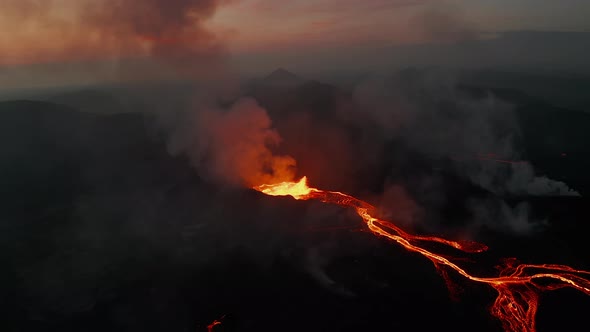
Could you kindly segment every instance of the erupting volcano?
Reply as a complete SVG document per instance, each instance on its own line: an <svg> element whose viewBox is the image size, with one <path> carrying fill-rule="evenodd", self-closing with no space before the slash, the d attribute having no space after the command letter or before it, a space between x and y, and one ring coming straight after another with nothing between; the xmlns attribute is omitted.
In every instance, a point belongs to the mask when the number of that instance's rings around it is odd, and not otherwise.
<svg viewBox="0 0 590 332"><path fill-rule="evenodd" d="M497 276L486 277L474 275L461 266L459 257L438 253L428 244L439 243L452 247L464 253L479 253L485 251L489 248L481 243L465 241L454 241L432 236L420 236L407 233L391 222L379 219L374 216L376 209L370 204L344 193L331 191L326 191L308 186L305 176L299 182L284 182L276 184L265 184L253 187L254 189L271 196L291 196L297 200L315 200L354 209L362 219L373 234L385 237L396 242L408 250L422 255L430 260L445 278L446 283L451 287L447 272L453 271L467 279L475 282L487 284L492 287L499 293L490 309L491 313L501 321L505 331L536 331L535 318L539 302L539 294L544 291L570 287L590 295L590 272L574 269L568 266L551 264L518 264L515 259L509 259L504 262Z"/></svg>

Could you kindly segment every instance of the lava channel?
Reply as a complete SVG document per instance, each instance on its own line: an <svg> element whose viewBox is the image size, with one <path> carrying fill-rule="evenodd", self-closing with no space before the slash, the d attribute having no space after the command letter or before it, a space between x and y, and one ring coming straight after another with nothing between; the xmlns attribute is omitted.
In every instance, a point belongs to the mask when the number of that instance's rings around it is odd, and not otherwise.
<svg viewBox="0 0 590 332"><path fill-rule="evenodd" d="M396 242L409 251L416 252L429 259L443 276L450 270L454 271L463 277L474 282L486 284L492 287L497 291L498 295L490 310L491 314L499 319L506 331L516 331L531 332L536 330L535 319L539 301L539 294L543 291L553 290L569 287L590 295L590 271L577 270L568 266L552 264L518 264L515 259L509 259L501 266L499 274L494 277L483 277L470 274L453 258L446 255L438 254L426 248L425 244L429 242L441 243L467 253L477 253L485 251L489 248L481 243L466 241L453 241L433 236L424 236L409 234L391 222L374 217L376 209L371 205L350 195L341 192L327 191L309 187L307 183L307 178L303 177L299 182L284 182L276 184L265 184L252 188L265 194L273 196L291 196L297 200L315 200L354 209L372 233ZM446 277L444 282L451 282ZM543 280L542 284L537 281Z"/></svg>

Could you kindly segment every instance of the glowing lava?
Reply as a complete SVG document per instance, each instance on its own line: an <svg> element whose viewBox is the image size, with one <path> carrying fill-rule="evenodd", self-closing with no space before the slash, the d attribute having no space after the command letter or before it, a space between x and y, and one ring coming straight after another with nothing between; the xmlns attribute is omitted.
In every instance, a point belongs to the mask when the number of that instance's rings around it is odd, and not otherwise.
<svg viewBox="0 0 590 332"><path fill-rule="evenodd" d="M303 177L300 181L296 182L282 182L277 184L269 185L264 184L253 188L264 193L268 195L275 196L291 196L298 200L304 199L308 196L313 192L320 192L317 189L311 188L307 185L307 178Z"/></svg>
<svg viewBox="0 0 590 332"><path fill-rule="evenodd" d="M217 319L212 322L212 323L207 326L207 331L209 332L213 332L215 328L215 326L221 325L222 324L221 320L226 317L225 316L224 314L218 321Z"/></svg>
<svg viewBox="0 0 590 332"><path fill-rule="evenodd" d="M464 241L453 241L441 238L429 236L420 236L407 233L389 221L381 220L373 216L375 208L369 204L346 194L340 192L326 191L309 187L305 177L297 182L284 182L272 185L262 185L253 188L270 196L291 196L298 200L317 200L325 203L334 204L354 209L366 224L372 233L385 237L398 243L408 250L419 253L432 261L435 266L444 276L451 270L472 281L490 285L498 292L498 296L490 309L491 313L501 321L505 331L535 331L535 318L541 291L570 287L590 295L590 280L581 276L590 275L588 271L576 270L568 266L547 264L538 265L524 264L517 264L515 259L508 260L501 266L499 275L494 277L479 277L471 274L459 265L458 258L436 253L433 249L428 249L426 243L433 242L444 244L467 253L475 253L482 252L488 249L485 245L474 242ZM544 280L543 284L539 284L538 280ZM445 281L449 284L449 280L445 277Z"/></svg>

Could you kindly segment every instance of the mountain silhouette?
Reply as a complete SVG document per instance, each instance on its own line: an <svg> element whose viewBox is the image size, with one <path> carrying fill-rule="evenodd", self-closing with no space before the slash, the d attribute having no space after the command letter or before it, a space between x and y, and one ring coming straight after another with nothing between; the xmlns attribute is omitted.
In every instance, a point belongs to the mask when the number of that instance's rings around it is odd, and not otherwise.
<svg viewBox="0 0 590 332"><path fill-rule="evenodd" d="M296 75L282 68L280 68L275 70L270 74L264 78L265 83L280 84L295 84L302 83L303 79Z"/></svg>

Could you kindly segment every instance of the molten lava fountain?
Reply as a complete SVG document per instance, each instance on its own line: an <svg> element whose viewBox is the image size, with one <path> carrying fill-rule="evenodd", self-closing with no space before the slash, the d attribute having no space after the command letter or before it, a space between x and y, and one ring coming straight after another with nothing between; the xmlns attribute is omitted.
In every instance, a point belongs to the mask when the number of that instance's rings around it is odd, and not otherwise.
<svg viewBox="0 0 590 332"><path fill-rule="evenodd" d="M317 200L325 203L334 204L354 209L362 219L373 234L385 237L398 243L406 249L420 254L432 261L436 268L445 276L447 271L451 270L472 281L490 285L498 292L498 296L490 309L491 313L501 321L505 331L535 331L535 317L538 306L540 292L567 287L574 288L590 296L590 279L582 277L590 275L588 271L576 270L568 266L549 264L536 265L528 264L517 264L515 260L508 260L501 268L499 275L495 277L479 277L471 274L461 267L455 258L446 255L438 254L424 246L427 242L434 242L446 245L467 253L478 253L488 250L487 246L475 242L463 241L452 241L437 237L413 235L405 232L393 223L374 217L375 208L367 203L344 193L321 190L307 186L307 177L303 177L299 182L286 182L270 185L266 184L254 187L254 189L271 196L291 196L297 200ZM538 280L544 280L543 285L539 284ZM445 277L446 283L451 282Z"/></svg>

